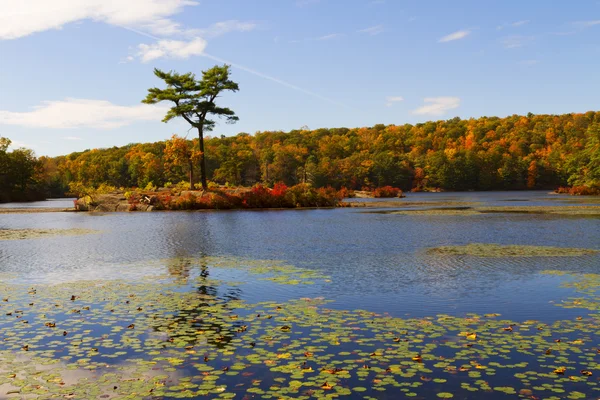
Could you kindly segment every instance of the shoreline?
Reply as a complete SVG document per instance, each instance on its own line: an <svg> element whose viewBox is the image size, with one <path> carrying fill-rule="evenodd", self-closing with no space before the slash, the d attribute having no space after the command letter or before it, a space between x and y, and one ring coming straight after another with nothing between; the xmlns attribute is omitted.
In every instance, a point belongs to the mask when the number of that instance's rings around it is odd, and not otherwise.
<svg viewBox="0 0 600 400"><path fill-rule="evenodd" d="M21 214L46 213L67 212L76 212L76 209L53 208L0 208L0 214Z"/></svg>

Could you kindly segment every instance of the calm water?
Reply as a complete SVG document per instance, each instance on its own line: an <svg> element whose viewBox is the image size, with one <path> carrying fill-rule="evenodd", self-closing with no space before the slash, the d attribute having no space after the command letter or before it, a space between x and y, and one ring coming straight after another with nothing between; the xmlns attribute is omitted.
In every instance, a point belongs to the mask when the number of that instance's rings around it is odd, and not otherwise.
<svg viewBox="0 0 600 400"><path fill-rule="evenodd" d="M235 297L252 304L264 301L284 302L305 297L322 297L334 301L327 307L338 310L364 310L402 318L418 318L446 314L463 317L470 313L496 313L515 321L534 320L550 324L554 321L573 319L583 311L557 307L556 303L574 295L573 289L560 286L571 277L543 274L542 271L555 270L600 274L600 256L519 258L481 258L465 256L443 256L427 254L428 247L476 243L519 244L600 249L600 218L529 214L490 214L459 216L440 215L418 216L371 213L375 209L347 208L323 210L140 213L92 215L79 213L0 214L0 228L81 228L99 230L98 234L0 242L0 273L12 275L12 282L29 285L97 279L103 280L120 279L136 282L141 275L159 274L169 269L169 259L231 256L254 260L277 260L328 276L328 282L320 281L313 285L279 285L208 266L211 278L225 279L234 277L248 280L235 293ZM492 193L428 193L408 195L407 202L438 201L476 202L480 205L521 206L595 205L595 199L559 197L537 192ZM445 390L456 393L456 398L478 398L482 393L460 392L460 385L451 383ZM366 392L376 398L396 398L392 388L384 392ZM64 207L59 200L29 206ZM436 397L433 393L425 391L420 398Z"/></svg>
<svg viewBox="0 0 600 400"><path fill-rule="evenodd" d="M0 203L0 208L49 208L72 208L74 198L67 198L65 199L62 198L58 199L50 199L45 201L41 201L22 203Z"/></svg>

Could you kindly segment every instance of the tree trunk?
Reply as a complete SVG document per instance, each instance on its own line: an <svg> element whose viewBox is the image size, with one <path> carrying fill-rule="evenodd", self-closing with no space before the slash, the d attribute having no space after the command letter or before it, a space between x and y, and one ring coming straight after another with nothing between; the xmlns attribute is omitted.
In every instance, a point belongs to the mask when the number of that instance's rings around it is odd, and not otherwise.
<svg viewBox="0 0 600 400"><path fill-rule="evenodd" d="M194 180L193 163L190 157L189 161L188 159L189 167L189 178L190 190L194 190Z"/></svg>
<svg viewBox="0 0 600 400"><path fill-rule="evenodd" d="M205 192L208 188L206 176L206 163L205 161L204 146L203 129L200 125L200 127L198 127L199 139L199 149L201 153L200 156L200 160L201 180L202 187Z"/></svg>

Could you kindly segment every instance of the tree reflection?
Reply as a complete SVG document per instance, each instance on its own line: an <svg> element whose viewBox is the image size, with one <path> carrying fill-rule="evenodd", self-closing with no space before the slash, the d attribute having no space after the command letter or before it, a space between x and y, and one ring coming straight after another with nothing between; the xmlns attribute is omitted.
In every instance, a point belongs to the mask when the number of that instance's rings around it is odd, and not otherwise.
<svg viewBox="0 0 600 400"><path fill-rule="evenodd" d="M220 349L228 347L233 339L246 330L243 322L239 320L236 309L238 305L231 303L241 300L243 292L239 287L222 285L220 281L211 278L209 266L204 263L195 266L191 259L175 259L170 261L167 267L169 274L177 284L189 285L190 295L185 303L171 315L167 315L153 326L156 331L168 332L168 340L172 342L178 338L184 338L189 345L204 344ZM197 277L195 273L194 268L198 269Z"/></svg>

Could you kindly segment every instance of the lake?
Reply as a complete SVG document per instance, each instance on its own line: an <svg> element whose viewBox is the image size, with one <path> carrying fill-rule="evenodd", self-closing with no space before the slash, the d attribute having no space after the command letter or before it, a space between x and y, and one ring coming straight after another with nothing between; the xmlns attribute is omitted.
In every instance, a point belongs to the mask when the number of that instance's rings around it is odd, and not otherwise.
<svg viewBox="0 0 600 400"><path fill-rule="evenodd" d="M600 217L595 215L513 212L461 213L473 207L543 207L600 205L600 199L565 197L538 192L492 192L488 193L412 193L395 208L366 207L311 210L125 213L100 214L70 213L0 214L0 229L79 230L88 234L44 236L31 240L0 240L0 333L3 364L0 368L0 398L19 398L29 393L42 398L355 398L359 399L434 398L598 398L599 392L600 253L565 256L479 256L433 252L430 248L484 244L544 246L600 250ZM41 202L30 207L70 207L72 200ZM426 210L420 213L390 213L405 210ZM377 203L378 199L353 199Z"/></svg>

